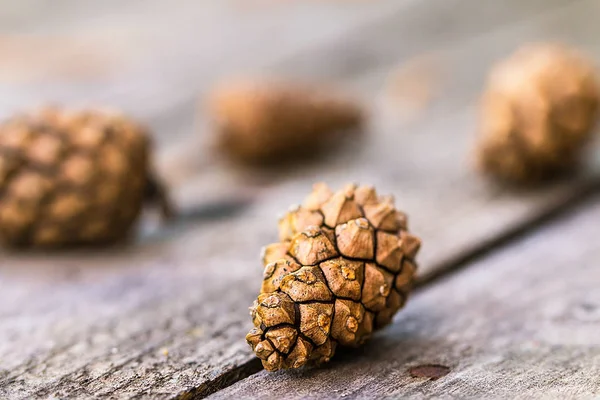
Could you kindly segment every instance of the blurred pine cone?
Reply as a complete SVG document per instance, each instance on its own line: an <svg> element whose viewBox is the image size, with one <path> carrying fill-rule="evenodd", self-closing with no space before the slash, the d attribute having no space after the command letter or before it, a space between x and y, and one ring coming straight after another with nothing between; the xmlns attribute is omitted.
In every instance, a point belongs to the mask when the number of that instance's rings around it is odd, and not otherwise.
<svg viewBox="0 0 600 400"><path fill-rule="evenodd" d="M148 172L149 142L144 129L124 116L97 110L78 111L74 112L52 108L47 108L38 112L11 118L0 126L0 239L4 244L16 246L56 247L116 242L126 236L139 213L148 191L156 191L156 182L150 180Z"/></svg>
<svg viewBox="0 0 600 400"><path fill-rule="evenodd" d="M404 305L412 285L416 268L415 257L420 247L420 240L408 233L406 215L396 210L390 197L378 197L373 187L349 185L334 194L325 184L317 184L303 205L289 211L279 224L281 242L267 246L263 253L264 279L260 293L251 310L254 327L245 338L268 371L286 368L298 368L306 364L317 364L329 361L334 354L336 346L359 346L375 331L389 323L397 311Z"/></svg>
<svg viewBox="0 0 600 400"><path fill-rule="evenodd" d="M209 104L215 125L217 146L225 154L234 161L246 164L259 164L268 165L308 156L335 144L351 131L357 131L364 122L364 114L362 108L352 100L323 88L311 88L297 85L272 82L232 82L231 84L217 88L210 97Z"/></svg>
<svg viewBox="0 0 600 400"><path fill-rule="evenodd" d="M589 140L598 117L600 89L595 69L592 63L577 52L559 45L541 44L525 46L495 68L489 78L483 101L481 135L478 147L478 160L483 171L505 180L520 182L545 179L572 168L578 163L582 151Z"/></svg>

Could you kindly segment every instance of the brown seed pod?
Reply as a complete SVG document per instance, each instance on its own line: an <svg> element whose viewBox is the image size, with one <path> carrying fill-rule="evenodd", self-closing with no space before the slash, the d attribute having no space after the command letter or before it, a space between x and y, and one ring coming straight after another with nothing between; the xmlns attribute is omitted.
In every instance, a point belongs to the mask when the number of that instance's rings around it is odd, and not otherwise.
<svg viewBox="0 0 600 400"><path fill-rule="evenodd" d="M410 291L416 269L415 257L420 247L420 240L407 232L406 215L395 209L392 198L378 196L372 187L349 185L334 194L325 184L316 184L303 205L293 208L279 221L280 242L267 246L263 253L264 274L261 292L250 311L255 327L245 338L268 371L286 368L298 368L304 365L327 362L333 355L337 345L354 347L362 344L373 332L389 323L395 314L404 304Z"/></svg>
<svg viewBox="0 0 600 400"><path fill-rule="evenodd" d="M115 242L125 237L140 212L144 200L149 196L157 198L165 196L161 188L149 174L149 141L143 128L122 115L98 110L70 111L53 108L47 108L36 112L14 117L0 125L0 239L4 244L14 246L56 247L99 244Z"/></svg>
<svg viewBox="0 0 600 400"><path fill-rule="evenodd" d="M575 166L579 160L581 152L590 138L598 116L600 89L595 70L591 62L575 51L559 45L540 44L525 46L494 68L489 78L482 105L482 126L478 149L478 162L483 171L506 181L528 182L546 179Z"/></svg>
<svg viewBox="0 0 600 400"><path fill-rule="evenodd" d="M209 98L209 106L215 126L216 142L220 151L233 160L240 163L269 165L308 156L334 144L341 134L357 131L363 123L364 117L362 109L358 104L343 96L322 88L314 88L291 84L271 82L234 82L216 89Z"/></svg>

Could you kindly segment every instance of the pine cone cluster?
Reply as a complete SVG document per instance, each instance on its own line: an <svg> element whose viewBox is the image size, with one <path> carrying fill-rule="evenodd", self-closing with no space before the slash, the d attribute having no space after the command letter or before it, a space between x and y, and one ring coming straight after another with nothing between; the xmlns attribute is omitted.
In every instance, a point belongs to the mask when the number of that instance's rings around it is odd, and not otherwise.
<svg viewBox="0 0 600 400"><path fill-rule="evenodd" d="M420 247L420 240L408 233L406 215L394 208L392 197L379 197L373 187L349 185L334 194L325 184L317 184L302 206L292 209L279 222L280 242L265 247L263 255L264 277L260 293L251 310L254 327L245 338L268 371L288 368L298 368L308 364L319 364L330 360L337 346L359 346L376 330L388 324L396 313L404 304L410 291L416 269L415 257Z"/></svg>
<svg viewBox="0 0 600 400"><path fill-rule="evenodd" d="M594 67L591 62L573 50L557 45L527 45L495 68L490 76L483 101L482 126L478 152L479 164L483 171L505 180L518 182L542 180L574 167L578 162L582 151L589 140L598 116L600 100L600 88Z"/></svg>
<svg viewBox="0 0 600 400"><path fill-rule="evenodd" d="M341 136L357 130L362 125L364 117L360 106L342 95L337 95L326 89L274 82L234 82L216 89L209 100L216 131L216 137L218 148L231 159L239 163L268 165L308 156L334 144Z"/></svg>
<svg viewBox="0 0 600 400"><path fill-rule="evenodd" d="M52 247L108 243L118 241L126 236L140 211L148 185L149 141L144 129L134 122L119 114L97 110L71 111L53 108L47 108L37 112L13 117L0 126L0 241L11 246L29 246Z"/></svg>

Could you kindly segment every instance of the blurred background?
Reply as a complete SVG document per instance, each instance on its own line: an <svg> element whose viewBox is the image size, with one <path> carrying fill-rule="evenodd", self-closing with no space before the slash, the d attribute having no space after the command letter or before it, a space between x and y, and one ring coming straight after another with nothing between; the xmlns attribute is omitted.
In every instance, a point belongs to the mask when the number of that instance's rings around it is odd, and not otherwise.
<svg viewBox="0 0 600 400"><path fill-rule="evenodd" d="M214 165L206 145L211 135L210 119L202 105L214 84L239 76L287 77L308 82L334 84L362 97L373 114L371 131L360 155L335 152L330 157L345 157L347 164L360 164L359 156L372 163L404 155L419 163L424 154L399 154L396 147L408 139L424 140L423 133L441 127L455 137L454 146L466 145L477 128L475 107L490 67L525 42L541 40L560 40L594 54L594 20L600 6L593 1L530 0L505 2L380 0L376 1L340 0L283 1L267 0L180 1L175 5L167 1L50 2L27 0L2 4L0 83L3 95L0 113L3 117L40 104L55 103L71 106L102 105L122 109L150 127L156 143L159 168L169 182L178 183L191 174L202 172L205 180L229 187L230 172ZM402 162L385 165L385 173L399 175L405 169ZM431 145L427 157L445 157L447 148ZM465 152L451 154L457 162L467 162ZM289 173L316 175L316 171L307 168ZM390 146L371 144L381 139ZM369 151L378 153L378 157L365 156Z"/></svg>
<svg viewBox="0 0 600 400"><path fill-rule="evenodd" d="M17 321L4 319L0 349L7 371L12 362L36 351L53 349L65 331L76 331L96 322L94 315L126 318L133 333L139 309L153 304L172 305L176 316L183 315L181 304L192 304L203 310L182 319L190 326L205 325L212 312L204 301L208 294L228 290L232 297L225 300L231 312L240 310L247 323L246 306L253 301L260 277L259 247L276 240L276 220L291 204L299 203L315 181L325 180L335 189L347 181L373 184L383 193L394 193L399 207L410 215L411 229L425 240L420 259L424 276L440 265L573 199L596 181L600 157L591 157L580 173L535 190L510 190L490 184L472 169L472 150L478 127L478 104L489 69L523 44L534 41L558 41L575 46L596 61L600 59L599 27L600 3L596 0L261 0L116 0L94 1L68 0L0 0L0 118L50 102L70 107L105 106L120 109L148 126L155 143L156 169L170 188L177 207L216 207L241 197L250 201L238 214L208 223L198 222L184 233L172 229L140 239L140 245L103 255L95 253L44 255L0 254L0 310L10 315L19 307L25 316ZM368 124L362 135L312 160L281 168L257 169L231 164L213 152L214 126L205 102L215 85L241 76L277 78L335 86L362 102L369 113ZM29 350L14 345L17 336L36 344ZM246 344L227 350L247 357Z"/></svg>
<svg viewBox="0 0 600 400"><path fill-rule="evenodd" d="M0 20L0 117L49 103L71 107L106 106L122 110L148 126L154 140L156 168L171 191L177 207L215 209L241 198L253 204L245 211L246 219L210 227L224 232L241 231L234 236L254 251L274 238L276 216L302 199L315 181L326 180L333 188L350 181L372 184L396 196L399 207L409 213L414 231L435 244L436 252L423 251L422 263L435 265L443 255L458 253L472 246L473 239L488 240L527 217L555 206L587 185L597 169L594 157L577 175L536 190L508 190L489 184L472 169L472 150L477 133L479 99L491 67L527 42L560 41L584 51L595 61L600 55L596 19L600 12L600 3L594 0L531 0L525 1L419 0L182 0L175 3L165 0L93 1L53 0L2 1ZM206 104L213 87L239 77L270 78L335 87L358 99L368 112L368 123L361 135L342 141L320 157L282 168L258 169L232 164L213 151L215 127ZM199 256L209 256L209 250L221 248L207 243L198 247ZM242 240L251 219L255 235ZM167 229L149 242L171 235ZM77 269L86 267L76 260Z"/></svg>

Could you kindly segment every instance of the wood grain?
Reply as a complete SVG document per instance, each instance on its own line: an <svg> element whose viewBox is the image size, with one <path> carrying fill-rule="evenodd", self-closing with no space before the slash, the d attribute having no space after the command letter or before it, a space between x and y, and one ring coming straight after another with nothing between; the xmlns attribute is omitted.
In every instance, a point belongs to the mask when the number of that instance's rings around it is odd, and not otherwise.
<svg viewBox="0 0 600 400"><path fill-rule="evenodd" d="M315 57L315 64L286 61L274 69L292 75L326 78L340 71L339 82L345 82L371 104L375 116L370 137L331 158L329 163L286 171L287 176L267 174L250 176L218 166L183 187L178 197L182 203L212 188L211 184L250 182L245 189L258 192L259 201L235 220L188 225L146 238L133 246L98 252L78 252L63 254L4 254L0 267L0 396L12 398L150 397L167 399L180 392L202 397L259 369L242 338L250 323L246 311L257 291L261 273L257 260L260 246L275 240L275 215L301 199L315 179L324 179L335 185L351 180L377 184L383 192L394 192L400 206L411 214L413 230L425 239L422 266L423 278L456 263L457 258L470 254L568 203L597 184L595 167L586 168L586 173L541 190L516 193L489 186L471 173L465 161L476 126L474 103L482 78L490 64L521 40L555 34L593 48L594 2L583 1L541 11L539 15L500 29L511 17L532 15L549 2L533 2L507 9L486 3L480 7L503 11L497 21L491 12L487 23L477 19L477 29L469 30L455 23L443 27L457 29L456 42L444 42L445 34L428 36L428 25L408 24L415 12L427 18L426 7L413 5L403 14L351 34L347 54L363 54L396 31L380 36L379 28L397 26L399 38L405 33L426 38L422 50L435 51L449 74L448 96L442 96L419 120L408 125L396 118L381 90L393 64L404 61L409 53L382 54L391 48L379 46L384 62L376 58L343 74L344 59ZM133 103L165 131L190 134L191 126L177 118L193 105L187 100L179 107L178 85L167 84L157 91L166 97L143 104L141 98L155 92L125 92L120 101ZM471 40L463 40L469 35L494 27L498 28ZM465 5L452 15L459 22ZM119 97L103 92L107 99Z"/></svg>
<svg viewBox="0 0 600 400"><path fill-rule="evenodd" d="M600 328L600 271L599 266L600 244L591 238L595 236L600 215L600 198L596 198L584 208L549 227L478 261L466 271L434 284L414 296L405 311L396 318L392 327L377 335L362 349L347 352L322 369L275 373L260 372L210 397L215 399L243 397L254 398L315 398L350 399L369 398L376 393L378 397L405 398L593 398L600 392L600 338L597 333ZM431 365L450 367L446 375L439 377L439 368L422 368Z"/></svg>
<svg viewBox="0 0 600 400"><path fill-rule="evenodd" d="M329 78L379 66L384 61L426 50L429 46L461 40L515 20L522 20L544 8L548 9L571 3L567 0L532 0L507 6L491 1L477 2L461 0L441 1L391 0L374 2L302 1L270 2L249 7L246 0L198 1L180 0L175 7L167 0L92 3L64 0L49 8L40 0L12 3L3 10L7 22L0 30L0 52L5 60L0 66L0 115L4 116L16 110L47 102L73 104L105 104L121 108L152 124L158 118L170 118L184 107L188 115L194 111L195 99L207 93L216 81L235 75L261 73L319 78ZM156 137L162 145L173 141L175 126L157 124ZM462 21L467 13L477 13L481 18ZM189 136L192 132L187 129L180 133Z"/></svg>
<svg viewBox="0 0 600 400"><path fill-rule="evenodd" d="M2 11L7 22L0 30L0 53L5 59L0 66L1 112L3 116L17 109L49 101L73 104L100 103L122 108L144 119L169 112L211 87L215 80L234 74L250 72L307 49L339 37L387 14L399 11L414 0L393 0L372 4L329 2L296 2L249 7L239 0L207 1L180 0L176 6L165 0L121 2L113 1L98 3L63 0L48 8L43 1L36 0L7 5Z"/></svg>

